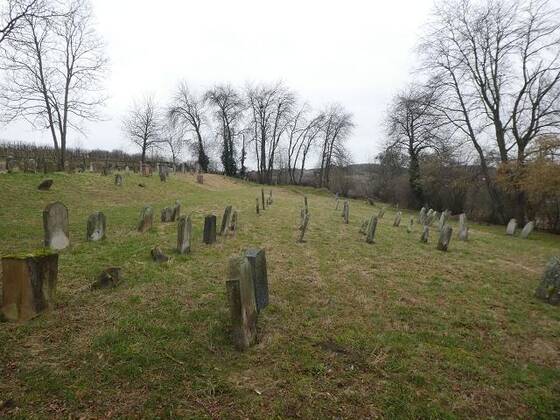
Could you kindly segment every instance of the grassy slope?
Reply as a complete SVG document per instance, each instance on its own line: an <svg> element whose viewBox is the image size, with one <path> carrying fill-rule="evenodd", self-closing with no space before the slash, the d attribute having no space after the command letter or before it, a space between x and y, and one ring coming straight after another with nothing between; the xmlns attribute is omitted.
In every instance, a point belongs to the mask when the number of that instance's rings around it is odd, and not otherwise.
<svg viewBox="0 0 560 420"><path fill-rule="evenodd" d="M69 207L72 248L60 255L58 307L25 325L0 324L0 401L14 400L0 411L0 416L15 415L37 417L71 415L100 416L318 417L406 416L467 417L500 416L558 418L560 414L560 309L537 301L532 294L548 257L559 252L560 237L537 233L528 240L505 237L503 227L471 226L471 242L462 243L453 238L448 254L435 250L435 232L428 245L420 244L418 226L410 236L406 231L407 214L400 228L392 227L393 211L388 211L378 226L376 245L367 245L358 231L361 219L371 214L372 208L358 201L351 201L350 225L344 225L331 197L311 190L274 188L275 205L257 217L253 208L259 187L208 176L206 185L198 186L190 176L175 176L167 183L126 174L124 187L114 187L113 178L87 174L55 174L52 192L35 191L41 175L0 175L0 255L40 247L42 236L41 210L50 202L60 200ZM230 346L224 280L227 257L251 245L267 248L271 303L259 319L259 344L245 353L238 353ZM175 199L181 200L183 213L193 211L194 251L187 257L174 255L173 261L159 266L150 260L149 250L158 243L171 255L176 239L176 225L156 223L151 233L139 234L134 229L142 205L153 204L157 217L163 206L172 205ZM240 233L209 247L200 243L204 213L215 211L220 222L223 207L230 202L240 211ZM126 282L117 289L91 292L85 288L102 268L114 265L122 266ZM99 244L84 241L87 215L99 209L107 214L109 239ZM311 220L306 244L295 243L303 190L309 197Z"/></svg>

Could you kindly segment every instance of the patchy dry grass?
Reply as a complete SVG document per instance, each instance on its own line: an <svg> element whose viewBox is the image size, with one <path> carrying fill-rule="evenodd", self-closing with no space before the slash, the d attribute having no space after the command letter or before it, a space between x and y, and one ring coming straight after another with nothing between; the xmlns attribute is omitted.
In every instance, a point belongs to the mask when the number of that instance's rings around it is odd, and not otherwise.
<svg viewBox="0 0 560 420"><path fill-rule="evenodd" d="M248 418L292 417L314 418L407 417L482 418L487 417L560 418L560 309L538 301L532 296L547 258L559 253L560 238L538 232L528 240L505 237L503 227L472 225L470 243L453 240L448 254L435 250L435 232L427 246L418 242L419 230L406 234L407 213L400 228L392 227L393 211L388 210L378 226L375 245L368 245L358 232L361 220L377 210L359 201L351 201L350 224L345 226L331 196L321 191L293 188L274 188L275 205L256 217L254 206L260 187L215 176L206 176L202 187L190 176L175 176L163 185L156 176L148 179L126 174L123 188L113 186L113 178L87 174L55 174L52 192L36 191L41 175L0 175L0 254L36 249L42 243L42 208L58 199L69 207L72 248L61 253L57 308L24 325L0 323L0 417L207 417ZM259 318L259 344L242 354L230 346L224 282L226 258L252 245L267 248L271 303ZM176 225L157 223L151 231L141 235L134 230L142 205L153 204L158 220L160 209L171 204L180 199L183 213L193 212L195 242L191 256L174 255ZM240 230L235 238L222 238L213 247L201 244L203 215L215 211L219 221L225 204L233 204L240 214ZM121 265L126 279L120 288L92 292L86 288L102 268ZM84 240L87 215L98 210L108 215L108 238L102 243L89 243ZM299 211L304 193L309 195L311 221L305 244L296 243ZM158 265L150 261L149 250L157 244L174 257L169 263Z"/></svg>

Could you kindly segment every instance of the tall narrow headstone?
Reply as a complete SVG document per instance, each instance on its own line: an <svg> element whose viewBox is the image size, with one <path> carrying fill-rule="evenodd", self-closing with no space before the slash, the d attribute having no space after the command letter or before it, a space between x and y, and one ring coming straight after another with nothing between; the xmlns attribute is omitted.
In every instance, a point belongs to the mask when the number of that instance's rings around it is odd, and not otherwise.
<svg viewBox="0 0 560 420"><path fill-rule="evenodd" d="M177 199L173 208L172 215L172 221L175 221L179 219L181 211L181 205L179 201Z"/></svg>
<svg viewBox="0 0 560 420"><path fill-rule="evenodd" d="M544 300L544 301L553 305L560 305L560 256L550 258L548 262L541 281L535 293L537 298Z"/></svg>
<svg viewBox="0 0 560 420"><path fill-rule="evenodd" d="M427 243L429 238L429 225L423 225L423 230L420 238L420 242L425 243Z"/></svg>
<svg viewBox="0 0 560 420"><path fill-rule="evenodd" d="M304 210L306 214L309 213L308 201L307 196L304 196Z"/></svg>
<svg viewBox="0 0 560 420"><path fill-rule="evenodd" d="M262 205L262 209L265 210L266 208L265 203L265 199L264 188L261 188Z"/></svg>
<svg viewBox="0 0 560 420"><path fill-rule="evenodd" d="M257 215L260 214L259 204L259 200L257 196L256 201L256 213Z"/></svg>
<svg viewBox="0 0 560 420"><path fill-rule="evenodd" d="M517 228L517 223L516 219L512 218L509 222L506 228L506 235L510 235L510 236L514 235Z"/></svg>
<svg viewBox="0 0 560 420"><path fill-rule="evenodd" d="M459 229L458 236L459 240L463 241L467 241L468 240L468 236L469 230L467 223L467 218L465 213L461 213L459 217Z"/></svg>
<svg viewBox="0 0 560 420"><path fill-rule="evenodd" d="M427 218L427 209L424 207L423 206L420 210L418 220L419 224L426 224Z"/></svg>
<svg viewBox="0 0 560 420"><path fill-rule="evenodd" d="M235 235L238 229L238 222L239 218L237 210L234 210L232 213L229 226L229 233Z"/></svg>
<svg viewBox="0 0 560 420"><path fill-rule="evenodd" d="M227 233L226 230L229 226L232 209L232 205L229 205L225 207L223 217L222 217L219 235L223 235Z"/></svg>
<svg viewBox="0 0 560 420"><path fill-rule="evenodd" d="M86 239L89 241L96 241L100 240L105 239L106 235L106 219L105 215L101 212L95 212L88 217L87 224Z"/></svg>
<svg viewBox="0 0 560 420"><path fill-rule="evenodd" d="M440 232L439 238L438 240L437 249L443 251L447 251L452 235L452 227L446 224L442 228Z"/></svg>
<svg viewBox="0 0 560 420"><path fill-rule="evenodd" d="M216 242L216 215L208 215L205 216L203 236L203 242L206 244L212 244Z"/></svg>
<svg viewBox="0 0 560 420"><path fill-rule="evenodd" d="M68 229L68 210L61 202L56 202L48 205L43 212L44 242L45 246L55 250L62 250L69 246L70 243Z"/></svg>
<svg viewBox="0 0 560 420"><path fill-rule="evenodd" d="M337 211L339 207L339 199L337 195L336 200L335 211Z"/></svg>
<svg viewBox="0 0 560 420"><path fill-rule="evenodd" d="M153 209L149 206L145 206L141 211L140 215L140 219L138 225L137 230L142 233L148 230L152 227L153 221Z"/></svg>
<svg viewBox="0 0 560 420"><path fill-rule="evenodd" d="M401 222L402 214L401 210L396 213L395 219L393 225L395 227L399 227Z"/></svg>
<svg viewBox="0 0 560 420"><path fill-rule="evenodd" d="M441 213L441 214L438 225L438 230L440 230L441 231L446 224L449 216L449 211L446 210Z"/></svg>
<svg viewBox="0 0 560 420"><path fill-rule="evenodd" d="M534 229L534 223L533 221L529 221L524 227L521 232L520 237L524 239L527 239Z"/></svg>
<svg viewBox="0 0 560 420"><path fill-rule="evenodd" d="M246 251L245 255L250 265L252 278L254 286L256 306L257 312L259 312L267 306L269 302L268 280L267 273L266 253L264 249L259 249L251 248Z"/></svg>
<svg viewBox="0 0 560 420"><path fill-rule="evenodd" d="M349 203L346 199L344 205L344 222L345 224L349 224Z"/></svg>
<svg viewBox="0 0 560 420"><path fill-rule="evenodd" d="M413 229L414 223L414 217L411 217L409 221L409 224L407 226L407 233L411 233Z"/></svg>
<svg viewBox="0 0 560 420"><path fill-rule="evenodd" d="M192 229L192 222L190 214L189 216L180 216L178 223L177 246L177 251L181 254L186 254L190 253L191 249Z"/></svg>
<svg viewBox="0 0 560 420"><path fill-rule="evenodd" d="M378 221L378 216L372 216L368 225L368 229L366 238L366 242L370 244L375 243L375 236L376 228Z"/></svg>

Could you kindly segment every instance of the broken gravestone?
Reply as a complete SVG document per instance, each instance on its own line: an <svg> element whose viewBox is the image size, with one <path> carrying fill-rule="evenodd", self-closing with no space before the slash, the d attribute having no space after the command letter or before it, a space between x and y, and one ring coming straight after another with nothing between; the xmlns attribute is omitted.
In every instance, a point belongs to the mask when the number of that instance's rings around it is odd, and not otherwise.
<svg viewBox="0 0 560 420"><path fill-rule="evenodd" d="M443 251L447 251L452 235L452 227L446 224L442 228L439 237L437 247L437 249Z"/></svg>
<svg viewBox="0 0 560 420"><path fill-rule="evenodd" d="M55 250L62 250L69 246L70 243L68 229L68 210L61 202L56 202L48 205L43 212L44 242L45 246Z"/></svg>
<svg viewBox="0 0 560 420"><path fill-rule="evenodd" d="M39 185L37 190L46 191L50 190L51 187L53 183L53 180L51 179L44 179Z"/></svg>
<svg viewBox="0 0 560 420"><path fill-rule="evenodd" d="M178 226L177 245L177 251L181 254L186 254L190 253L191 249L192 227L192 222L190 214L189 216L183 216L179 218Z"/></svg>
<svg viewBox="0 0 560 420"><path fill-rule="evenodd" d="M514 235L517 228L517 223L516 219L512 218L509 222L506 228L506 235L514 236L512 235Z"/></svg>
<svg viewBox="0 0 560 420"><path fill-rule="evenodd" d="M226 282L226 288L232 326L232 336L234 345L238 350L242 351L256 343L257 335L256 325L257 321L257 313L255 297L255 292L250 264L246 257L236 257L229 258L228 265L228 274Z"/></svg>
<svg viewBox="0 0 560 420"><path fill-rule="evenodd" d="M524 239L528 239L529 235L533 232L534 228L534 223L533 221L529 221L524 227L521 232L520 237Z"/></svg>
<svg viewBox="0 0 560 420"><path fill-rule="evenodd" d="M89 241L96 241L104 239L106 236L106 219L105 215L101 212L95 212L88 217L87 224L86 239Z"/></svg>
<svg viewBox="0 0 560 420"><path fill-rule="evenodd" d="M227 234L226 229L228 228L230 221L232 209L232 205L229 205L225 207L223 216L221 221L221 225L219 233L220 236L226 234Z"/></svg>
<svg viewBox="0 0 560 420"><path fill-rule="evenodd" d="M137 230L142 233L150 229L151 229L153 222L153 210L150 206L146 206L141 210L139 223L137 229Z"/></svg>
<svg viewBox="0 0 560 420"><path fill-rule="evenodd" d="M205 216L203 236L203 242L206 244L212 244L216 242L216 215L208 215Z"/></svg>
<svg viewBox="0 0 560 420"><path fill-rule="evenodd" d="M91 285L91 289L93 290L105 288L113 288L117 286L122 281L121 274L121 267L109 267L101 272L98 276L95 282Z"/></svg>
<svg viewBox="0 0 560 420"><path fill-rule="evenodd" d="M167 262L169 259L169 257L165 255L159 246L156 246L151 250L151 254L152 260L159 263L163 262Z"/></svg>
<svg viewBox="0 0 560 420"><path fill-rule="evenodd" d="M555 305L560 305L560 257L551 257L547 264L541 281L535 293L537 298L541 299L550 304Z"/></svg>
<svg viewBox="0 0 560 420"><path fill-rule="evenodd" d="M372 216L368 225L368 227L366 239L366 243L372 244L374 243L376 228L378 221L378 216Z"/></svg>
<svg viewBox="0 0 560 420"><path fill-rule="evenodd" d="M267 275L267 271L266 254L264 249L259 249L251 248L246 250L245 256L249 262L255 292L255 299L257 312L259 312L267 306L269 302L268 280Z"/></svg>
<svg viewBox="0 0 560 420"><path fill-rule="evenodd" d="M16 256L7 256L2 258L2 313L8 321L28 321L52 306L55 297L58 269L58 254L43 250L35 254Z"/></svg>

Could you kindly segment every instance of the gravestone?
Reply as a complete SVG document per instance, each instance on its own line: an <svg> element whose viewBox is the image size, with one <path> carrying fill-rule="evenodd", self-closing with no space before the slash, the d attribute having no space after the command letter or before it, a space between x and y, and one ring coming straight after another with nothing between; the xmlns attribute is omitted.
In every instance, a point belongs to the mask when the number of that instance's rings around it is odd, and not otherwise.
<svg viewBox="0 0 560 420"><path fill-rule="evenodd" d="M181 205L179 201L177 199L173 208L172 215L172 221L175 221L179 219L181 211Z"/></svg>
<svg viewBox="0 0 560 420"><path fill-rule="evenodd" d="M452 227L446 224L441 229L437 245L437 249L443 251L447 251L452 235Z"/></svg>
<svg viewBox="0 0 560 420"><path fill-rule="evenodd" d="M345 200L344 205L344 212L343 216L344 218L344 222L345 224L349 224L349 204L348 200Z"/></svg>
<svg viewBox="0 0 560 420"><path fill-rule="evenodd" d="M52 306L55 297L58 269L58 254L43 251L39 254L33 255L2 257L2 313L8 321L28 321Z"/></svg>
<svg viewBox="0 0 560 420"><path fill-rule="evenodd" d="M256 343L257 335L256 325L257 321L257 313L253 280L249 261L244 257L231 257L228 262L228 276L226 282L226 288L232 326L232 336L234 345L238 350L242 351Z"/></svg>
<svg viewBox="0 0 560 420"><path fill-rule="evenodd" d="M37 171L37 164L35 160L36 159L30 158L25 161L25 169L24 171L28 173L36 173Z"/></svg>
<svg viewBox="0 0 560 420"><path fill-rule="evenodd" d="M159 175L161 183L162 182L166 182L168 177L168 175L166 171L164 170L160 170Z"/></svg>
<svg viewBox="0 0 560 420"><path fill-rule="evenodd" d="M262 209L264 210L266 209L265 204L265 199L264 188L261 188L262 205Z"/></svg>
<svg viewBox="0 0 560 420"><path fill-rule="evenodd" d="M6 159L6 168L8 173L13 173L17 171L19 169L18 166L17 160L12 156L8 156Z"/></svg>
<svg viewBox="0 0 560 420"><path fill-rule="evenodd" d="M304 195L304 210L306 214L309 213L308 202L307 196Z"/></svg>
<svg viewBox="0 0 560 420"><path fill-rule="evenodd" d="M449 211L446 210L441 213L441 214L438 225L438 230L440 230L441 231L446 224L448 220L449 215Z"/></svg>
<svg viewBox="0 0 560 420"><path fill-rule="evenodd" d="M420 238L420 242L425 243L427 243L429 238L429 225L423 225L423 230Z"/></svg>
<svg viewBox="0 0 560 420"><path fill-rule="evenodd" d="M173 216L174 212L173 208L169 207L166 207L161 210L161 222L167 223L172 222L173 222Z"/></svg>
<svg viewBox="0 0 560 420"><path fill-rule="evenodd" d="M255 297L256 307L258 313L268 305L269 301L266 254L264 249L259 249L251 248L246 250L245 256L250 265Z"/></svg>
<svg viewBox="0 0 560 420"><path fill-rule="evenodd" d="M308 213L303 213L303 217L300 228L300 233L299 237L298 242L303 243L304 241L304 236L308 227L309 220L310 218L310 214Z"/></svg>
<svg viewBox="0 0 560 420"><path fill-rule="evenodd" d="M233 234L234 236L237 231L238 227L238 213L235 209L232 213L232 214L229 227L229 232Z"/></svg>
<svg viewBox="0 0 560 420"><path fill-rule="evenodd" d="M221 223L219 234L220 236L226 234L226 229L228 228L230 221L232 209L232 205L228 205L224 210L224 212Z"/></svg>
<svg viewBox="0 0 560 420"><path fill-rule="evenodd" d="M336 200L335 212L336 211L337 211L339 207L339 199L337 195Z"/></svg>
<svg viewBox="0 0 560 420"><path fill-rule="evenodd" d="M395 227L399 227L401 222L402 214L401 210L396 213L395 219L393 225Z"/></svg>
<svg viewBox="0 0 560 420"><path fill-rule="evenodd" d="M212 244L216 242L216 215L208 215L205 216L203 236L203 242L206 244Z"/></svg>
<svg viewBox="0 0 560 420"><path fill-rule="evenodd" d="M377 218L380 219L382 219L384 215L385 211L385 207L382 207L379 211Z"/></svg>
<svg viewBox="0 0 560 420"><path fill-rule="evenodd" d="M44 242L45 246L55 250L60 250L64 249L70 245L68 229L68 210L61 202L56 202L48 205L43 212Z"/></svg>
<svg viewBox="0 0 560 420"><path fill-rule="evenodd" d="M106 235L106 219L105 215L101 212L95 212L88 217L87 224L86 239L89 241L96 241L100 240L105 239Z"/></svg>
<svg viewBox="0 0 560 420"><path fill-rule="evenodd" d="M541 281L535 293L537 298L541 299L550 304L555 305L560 305L560 257L551 257L547 264Z"/></svg>
<svg viewBox="0 0 560 420"><path fill-rule="evenodd" d="M152 260L159 263L163 262L167 262L169 259L169 257L165 255L159 246L156 246L151 250L151 254Z"/></svg>
<svg viewBox="0 0 560 420"><path fill-rule="evenodd" d="M531 234L534 229L534 223L533 221L529 221L524 227L520 235L520 237L524 239L528 239L529 235Z"/></svg>
<svg viewBox="0 0 560 420"><path fill-rule="evenodd" d="M259 200L257 196L256 201L256 213L257 215L260 214L259 204Z"/></svg>
<svg viewBox="0 0 560 420"><path fill-rule="evenodd" d="M140 219L137 230L142 233L150 229L151 229L153 222L153 209L149 206L145 206L141 211L140 215Z"/></svg>
<svg viewBox="0 0 560 420"><path fill-rule="evenodd" d="M273 193L271 189L269 192L269 204L272 205L273 203Z"/></svg>
<svg viewBox="0 0 560 420"><path fill-rule="evenodd" d="M121 274L121 267L109 267L101 272L98 276L95 282L91 285L91 289L93 290L105 288L112 288L117 287L120 283L122 279Z"/></svg>
<svg viewBox="0 0 560 420"><path fill-rule="evenodd" d="M44 179L39 185L37 190L46 191L50 190L51 187L53 183L53 180L51 179Z"/></svg>
<svg viewBox="0 0 560 420"><path fill-rule="evenodd" d="M192 229L192 222L190 214L189 216L183 216L179 218L178 226L177 243L177 251L181 254L186 254L190 253L191 249Z"/></svg>
<svg viewBox="0 0 560 420"><path fill-rule="evenodd" d="M372 244L375 243L375 236L376 228L378 220L378 216L372 216L368 225L368 227L366 239L366 243Z"/></svg>
<svg viewBox="0 0 560 420"><path fill-rule="evenodd" d="M506 228L506 235L510 235L511 236L515 235L515 232L517 228L517 223L516 219L512 218L509 222Z"/></svg>
<svg viewBox="0 0 560 420"><path fill-rule="evenodd" d="M198 184L202 184L204 183L204 179L202 174L198 174L197 177L197 182Z"/></svg>
<svg viewBox="0 0 560 420"><path fill-rule="evenodd" d="M407 233L411 233L413 229L414 223L414 217L411 217L409 221L409 224L407 226Z"/></svg>
<svg viewBox="0 0 560 420"><path fill-rule="evenodd" d="M465 213L461 213L459 217L459 231L458 236L459 240L466 241L468 240L468 237L469 229L467 225L467 218Z"/></svg>
<svg viewBox="0 0 560 420"><path fill-rule="evenodd" d="M115 185L118 186L122 186L123 184L123 178L121 174L116 174L115 177Z"/></svg>
<svg viewBox="0 0 560 420"><path fill-rule="evenodd" d="M367 230L369 223L368 219L364 219L362 222L359 232L360 233L365 235L366 233L367 235Z"/></svg>
<svg viewBox="0 0 560 420"><path fill-rule="evenodd" d="M422 207L420 210L419 214L418 221L420 224L426 224L427 220L427 211L425 207Z"/></svg>

